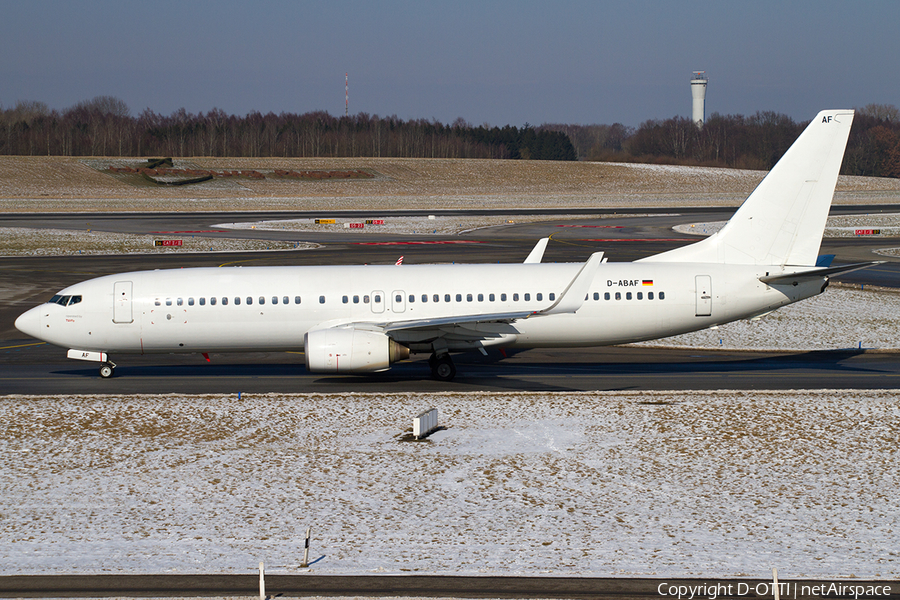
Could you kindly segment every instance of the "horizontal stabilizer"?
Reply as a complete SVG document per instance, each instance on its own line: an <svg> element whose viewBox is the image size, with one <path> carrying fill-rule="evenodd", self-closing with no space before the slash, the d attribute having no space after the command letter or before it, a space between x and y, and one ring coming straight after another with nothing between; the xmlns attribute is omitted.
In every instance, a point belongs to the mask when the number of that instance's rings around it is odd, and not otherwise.
<svg viewBox="0 0 900 600"><path fill-rule="evenodd" d="M760 277L759 280L767 284L795 284L824 277L851 272L886 262L887 261L874 261L872 262L859 263L827 268L819 268L787 274Z"/></svg>

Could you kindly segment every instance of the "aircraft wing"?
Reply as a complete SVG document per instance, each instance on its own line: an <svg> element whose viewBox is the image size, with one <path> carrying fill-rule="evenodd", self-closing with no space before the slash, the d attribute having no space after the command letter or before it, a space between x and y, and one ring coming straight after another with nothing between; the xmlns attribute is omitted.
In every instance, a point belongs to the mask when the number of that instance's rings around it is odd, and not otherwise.
<svg viewBox="0 0 900 600"><path fill-rule="evenodd" d="M472 324L495 323L511 323L517 320L527 318L533 314L530 310L521 312L493 313L459 316L451 316L438 318L398 321L375 324L377 328L387 333L402 331L438 329L442 327Z"/></svg>
<svg viewBox="0 0 900 600"><path fill-rule="evenodd" d="M483 324L511 324L519 320L567 312L574 313L582 306L597 267L602 262L603 252L598 252L591 255L560 295L558 299L546 308L539 311L519 311L458 315L420 319L398 320L378 322L369 321L344 323L336 326L381 331L387 334L396 334L402 332L444 332L448 329Z"/></svg>

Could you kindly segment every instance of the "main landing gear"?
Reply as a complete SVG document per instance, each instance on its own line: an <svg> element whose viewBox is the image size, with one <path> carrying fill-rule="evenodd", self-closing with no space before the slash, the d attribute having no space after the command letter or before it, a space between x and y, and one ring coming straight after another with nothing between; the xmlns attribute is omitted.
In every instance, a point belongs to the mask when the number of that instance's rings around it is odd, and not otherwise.
<svg viewBox="0 0 900 600"><path fill-rule="evenodd" d="M428 361L433 377L441 381L450 381L456 376L456 368L449 354L444 354L440 356L432 354Z"/></svg>

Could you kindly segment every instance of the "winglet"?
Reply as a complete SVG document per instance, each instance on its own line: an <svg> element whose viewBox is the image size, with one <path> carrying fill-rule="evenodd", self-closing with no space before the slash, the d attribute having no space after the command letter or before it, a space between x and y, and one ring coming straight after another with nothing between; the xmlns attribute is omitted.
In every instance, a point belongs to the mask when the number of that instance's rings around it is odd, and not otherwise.
<svg viewBox="0 0 900 600"><path fill-rule="evenodd" d="M597 268L602 261L603 251L592 254L566 288L560 295L556 302L546 309L534 312L531 316L543 316L562 313L572 313L581 308Z"/></svg>
<svg viewBox="0 0 900 600"><path fill-rule="evenodd" d="M549 237L539 240L526 259L523 264L540 263L547 245L549 241Z"/></svg>

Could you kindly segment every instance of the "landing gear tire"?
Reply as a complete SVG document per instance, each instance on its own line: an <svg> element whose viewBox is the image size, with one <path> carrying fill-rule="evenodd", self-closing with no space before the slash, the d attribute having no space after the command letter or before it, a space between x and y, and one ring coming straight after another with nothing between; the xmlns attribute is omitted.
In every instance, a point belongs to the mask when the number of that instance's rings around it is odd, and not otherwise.
<svg viewBox="0 0 900 600"><path fill-rule="evenodd" d="M429 359L429 365L430 365L433 377L441 381L451 381L456 376L456 369L454 363L449 355L445 355L440 357L433 357Z"/></svg>
<svg viewBox="0 0 900 600"><path fill-rule="evenodd" d="M102 378L109 378L113 376L115 368L114 365L106 363L101 365L99 369L99 373Z"/></svg>

